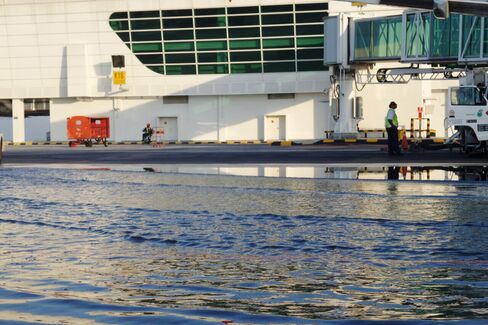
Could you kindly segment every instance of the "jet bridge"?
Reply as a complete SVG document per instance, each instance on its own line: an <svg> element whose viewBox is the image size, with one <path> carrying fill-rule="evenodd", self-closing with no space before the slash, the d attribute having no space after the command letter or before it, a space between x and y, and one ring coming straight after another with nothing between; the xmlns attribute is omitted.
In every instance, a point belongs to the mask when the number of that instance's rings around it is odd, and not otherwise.
<svg viewBox="0 0 488 325"><path fill-rule="evenodd" d="M433 11L416 11L408 10L401 15L367 18L342 14L327 17L325 21L324 64L330 67L331 81L330 101L337 122L334 132L337 137L353 137L357 132L358 118L356 112L361 111L357 106L361 101L356 100L354 89L360 84L365 85L371 83L403 83L413 80L457 79L466 76L466 71L474 67L488 66L488 17L452 14L446 19L441 20L434 17ZM402 63L402 67L373 70L375 65L390 62L390 66L395 62ZM429 68L425 69L426 64Z"/></svg>

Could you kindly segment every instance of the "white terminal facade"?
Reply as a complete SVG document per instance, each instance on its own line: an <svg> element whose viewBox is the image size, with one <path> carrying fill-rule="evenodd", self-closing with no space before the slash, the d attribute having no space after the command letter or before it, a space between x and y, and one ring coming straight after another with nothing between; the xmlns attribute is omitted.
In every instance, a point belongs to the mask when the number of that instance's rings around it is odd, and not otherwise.
<svg viewBox="0 0 488 325"><path fill-rule="evenodd" d="M328 46L323 27L324 16L360 10L347 3L317 0L67 0L1 0L0 6L0 132L4 133L6 140L17 142L40 140L67 141L66 121L69 116L110 117L111 141L141 140L141 132L146 123L165 128L164 140L172 141L313 140L323 139L328 131L335 130L337 134L354 132L357 124L362 129L384 128L384 117L390 100L397 101L400 125L410 127L410 118L417 116L417 107L426 105L426 112L437 135L444 136L445 100L449 81L418 81L400 85L367 85L361 92L358 86L350 90L351 97L362 97L364 117L359 121L345 115L348 121L337 119L331 107L331 81L329 69L323 65L324 47ZM115 54L125 57L126 85L114 85L112 58ZM367 6L361 10L365 17L390 15L402 12L385 7Z"/></svg>

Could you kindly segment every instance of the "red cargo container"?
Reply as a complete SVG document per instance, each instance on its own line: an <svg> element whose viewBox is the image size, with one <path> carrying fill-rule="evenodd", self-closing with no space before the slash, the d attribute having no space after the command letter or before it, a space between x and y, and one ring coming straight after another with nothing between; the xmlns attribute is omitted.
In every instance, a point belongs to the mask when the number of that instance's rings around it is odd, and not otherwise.
<svg viewBox="0 0 488 325"><path fill-rule="evenodd" d="M67 133L70 146L73 146L80 143L84 144L88 147L91 147L95 143L103 143L105 147L108 145L107 140L110 136L109 123L109 117L96 117L74 116L67 119Z"/></svg>

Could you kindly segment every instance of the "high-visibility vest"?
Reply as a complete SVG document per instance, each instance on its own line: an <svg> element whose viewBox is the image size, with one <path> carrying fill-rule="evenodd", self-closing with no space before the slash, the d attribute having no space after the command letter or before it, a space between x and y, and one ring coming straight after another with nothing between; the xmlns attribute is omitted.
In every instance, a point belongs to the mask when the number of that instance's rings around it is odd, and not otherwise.
<svg viewBox="0 0 488 325"><path fill-rule="evenodd" d="M390 115L390 111L393 111L393 116L392 121L394 126L398 127L398 120L396 112L394 109L390 108L385 118L385 128L390 128L391 126L388 117Z"/></svg>

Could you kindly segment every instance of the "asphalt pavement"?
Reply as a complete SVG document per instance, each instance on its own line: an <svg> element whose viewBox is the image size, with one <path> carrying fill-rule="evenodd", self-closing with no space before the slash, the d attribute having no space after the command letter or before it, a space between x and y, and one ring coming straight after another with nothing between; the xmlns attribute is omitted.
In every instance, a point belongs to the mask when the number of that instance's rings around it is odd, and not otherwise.
<svg viewBox="0 0 488 325"><path fill-rule="evenodd" d="M148 145L112 145L106 148L102 146L96 146L91 148L81 147L70 148L66 146L7 146L4 153L2 164L242 164L350 164L361 165L374 164L389 165L428 164L451 165L488 165L488 156L468 156L457 151L441 150L413 152L405 152L403 156L397 157L391 157L384 150L386 145L368 144L349 144L335 145L325 144L323 145L308 145L287 147L264 145L166 145L162 147L155 147Z"/></svg>

